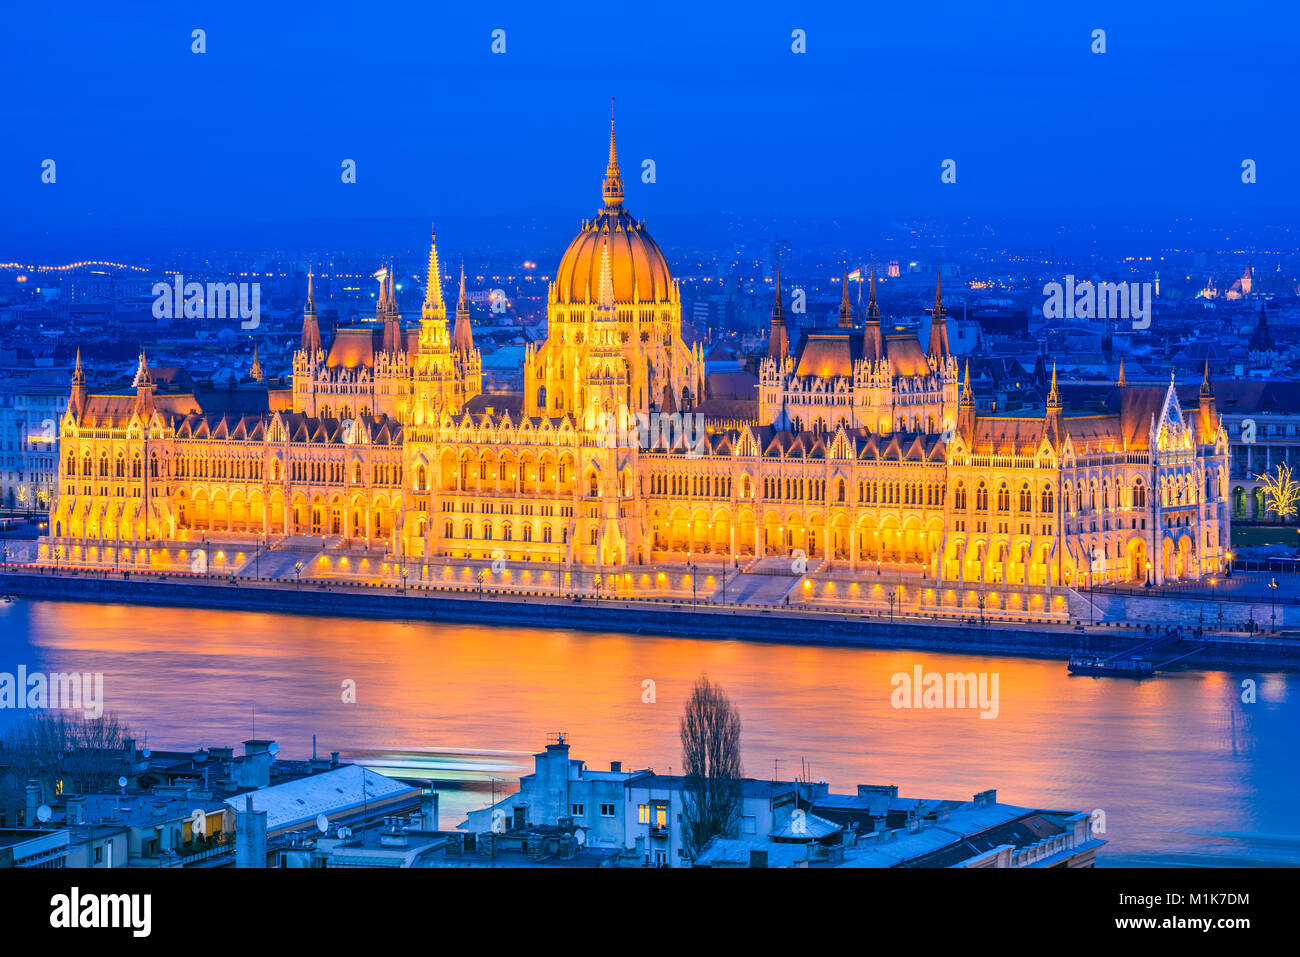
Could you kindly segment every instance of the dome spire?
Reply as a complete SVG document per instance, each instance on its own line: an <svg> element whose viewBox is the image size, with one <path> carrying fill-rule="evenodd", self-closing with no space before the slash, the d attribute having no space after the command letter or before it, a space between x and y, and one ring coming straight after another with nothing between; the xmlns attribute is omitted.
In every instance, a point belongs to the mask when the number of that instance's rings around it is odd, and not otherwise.
<svg viewBox="0 0 1300 957"><path fill-rule="evenodd" d="M607 209L621 207L624 196L624 186L617 158L614 116L614 98L611 96L611 118L608 162L602 190L604 204Z"/></svg>

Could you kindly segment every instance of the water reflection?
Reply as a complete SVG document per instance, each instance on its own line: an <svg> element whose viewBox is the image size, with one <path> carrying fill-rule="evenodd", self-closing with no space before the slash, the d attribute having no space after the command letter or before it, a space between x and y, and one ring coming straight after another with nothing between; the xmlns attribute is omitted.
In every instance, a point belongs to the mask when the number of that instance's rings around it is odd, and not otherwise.
<svg viewBox="0 0 1300 957"><path fill-rule="evenodd" d="M285 757L306 757L316 733L321 751L368 758L405 749L486 751L527 769L548 732L568 731L575 756L595 766L653 767L666 772L679 763L678 718L690 686L701 671L720 682L742 709L746 771L753 776L792 775L804 764L838 791L860 783L897 784L904 795L964 798L992 786L1009 803L1104 811L1110 847L1102 854L1102 864L1300 863L1300 836L1291 811L1300 776L1291 753L1297 722L1290 705L1295 675L1192 672L1142 682L1068 677L1062 662L557 631L105 605L19 601L0 607L0 672L17 668L105 672L105 704L157 747L182 749L233 744L255 735L278 739ZM926 671L999 672L999 717L982 721L975 710L896 710L890 704L890 676L921 664ZM444 825L488 801L481 790L447 791L442 800ZM1258 703L1241 704L1242 680L1258 681ZM355 681L356 704L344 703L344 681ZM643 703L644 679L654 681L654 703ZM0 711L0 725L22 714Z"/></svg>

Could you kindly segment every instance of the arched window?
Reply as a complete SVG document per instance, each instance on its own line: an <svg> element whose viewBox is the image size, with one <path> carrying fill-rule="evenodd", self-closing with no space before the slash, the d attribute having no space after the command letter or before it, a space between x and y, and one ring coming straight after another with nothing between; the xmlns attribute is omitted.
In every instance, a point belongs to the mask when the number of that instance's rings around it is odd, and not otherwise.
<svg viewBox="0 0 1300 957"><path fill-rule="evenodd" d="M1049 485L1043 487L1041 497L1041 511L1045 514L1051 515L1054 511L1053 491L1051 486Z"/></svg>
<svg viewBox="0 0 1300 957"><path fill-rule="evenodd" d="M988 511L988 492L985 485L982 481L978 487L976 493L976 509L982 511Z"/></svg>
<svg viewBox="0 0 1300 957"><path fill-rule="evenodd" d="M964 511L967 507L967 499L966 490L963 483L959 482L955 488L954 501L954 508Z"/></svg>
<svg viewBox="0 0 1300 957"><path fill-rule="evenodd" d="M1019 508L1021 512L1028 513L1032 511L1032 497L1029 485L1025 482L1020 492L1020 501Z"/></svg>
<svg viewBox="0 0 1300 957"><path fill-rule="evenodd" d="M840 503L844 503L846 499L846 489L844 479L837 480L837 501Z"/></svg>
<svg viewBox="0 0 1300 957"><path fill-rule="evenodd" d="M592 472L589 477L589 493L590 497L596 497L598 490L598 482L596 473Z"/></svg>
<svg viewBox="0 0 1300 957"><path fill-rule="evenodd" d="M1135 481L1133 489L1133 506L1136 508L1145 508L1146 504L1146 492L1145 487L1141 479Z"/></svg>

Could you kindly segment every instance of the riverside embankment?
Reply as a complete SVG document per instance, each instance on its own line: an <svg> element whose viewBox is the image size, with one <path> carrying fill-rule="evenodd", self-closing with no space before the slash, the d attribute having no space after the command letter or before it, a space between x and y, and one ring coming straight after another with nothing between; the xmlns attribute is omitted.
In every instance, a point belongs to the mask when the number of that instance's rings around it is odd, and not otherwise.
<svg viewBox="0 0 1300 957"><path fill-rule="evenodd" d="M822 644L1063 659L1079 653L1115 653L1133 647L1151 637L1139 631L1100 626L1079 630L1065 626L943 621L826 611L763 609L666 601L636 601L509 595L413 588L404 594L400 588L312 581L291 584L165 576L107 577L93 573L57 573L45 568L43 572L10 570L0 573L0 594L36 599L98 603L121 603L388 619L433 620L501 626L524 626L800 644ZM1261 635L1191 637L1161 650L1162 657L1186 656L1184 666L1206 668L1268 667L1300 670L1300 642Z"/></svg>

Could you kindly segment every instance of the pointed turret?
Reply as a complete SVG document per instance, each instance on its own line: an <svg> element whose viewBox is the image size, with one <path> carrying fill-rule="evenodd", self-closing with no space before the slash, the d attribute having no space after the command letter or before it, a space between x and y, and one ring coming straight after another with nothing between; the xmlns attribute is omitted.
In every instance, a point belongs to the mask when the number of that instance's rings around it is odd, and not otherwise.
<svg viewBox="0 0 1300 957"><path fill-rule="evenodd" d="M307 298L305 307L300 347L306 354L311 361L322 348L313 289L313 278L312 273L309 269L308 278Z"/></svg>
<svg viewBox="0 0 1300 957"><path fill-rule="evenodd" d="M789 355L789 339L784 319L779 262L776 269L774 300L772 310L768 350L768 356L776 361L779 369Z"/></svg>
<svg viewBox="0 0 1300 957"><path fill-rule="evenodd" d="M958 410L957 427L968 445L972 444L975 429L976 413L970 374L970 364L969 359L966 364Z"/></svg>
<svg viewBox="0 0 1300 957"><path fill-rule="evenodd" d="M440 266L436 245L436 230L431 233L431 239L426 278L426 293L422 308L422 319L446 319L446 310L442 292Z"/></svg>
<svg viewBox="0 0 1300 957"><path fill-rule="evenodd" d="M133 382L133 386L136 390L135 410L142 418L146 418L153 412L154 383L148 367L145 351L142 347L139 357L138 365Z"/></svg>
<svg viewBox="0 0 1300 957"><path fill-rule="evenodd" d="M388 293L386 301L386 310L384 314L384 327L382 345L382 351L394 356L405 352L405 339L401 324L400 313L397 306L395 291L394 266L390 263L387 269L387 275Z"/></svg>
<svg viewBox="0 0 1300 957"><path fill-rule="evenodd" d="M845 263L842 273L842 294L838 317L838 326L842 329L850 329L853 325L853 312L848 293L847 267Z"/></svg>
<svg viewBox="0 0 1300 957"><path fill-rule="evenodd" d="M1127 386L1127 381L1125 372L1123 359L1121 358L1119 366L1119 371L1116 385L1120 388L1123 388Z"/></svg>
<svg viewBox="0 0 1300 957"><path fill-rule="evenodd" d="M935 301L932 311L932 319L930 329L928 354L943 359L950 355L947 329L946 316L942 300L941 287L941 269L936 270L936 284Z"/></svg>
<svg viewBox="0 0 1300 957"><path fill-rule="evenodd" d="M466 290L464 269L462 264L460 274L459 295L456 310L452 339L452 350L466 357L474 353L474 347L471 322Z"/></svg>
<svg viewBox="0 0 1300 957"><path fill-rule="evenodd" d="M251 380L259 382L263 380L264 376L263 370L260 363L258 353L258 346L254 342L254 347L252 361L249 372Z"/></svg>
<svg viewBox="0 0 1300 957"><path fill-rule="evenodd" d="M1210 375L1208 357L1205 362L1203 377L1198 396L1198 424L1199 441L1203 444L1212 444L1216 440L1219 423L1213 386Z"/></svg>
<svg viewBox="0 0 1300 957"><path fill-rule="evenodd" d="M87 396L87 390L84 372L81 365L80 348L77 347L75 364L72 376L70 396L70 407L75 418L80 419L84 412Z"/></svg>
<svg viewBox="0 0 1300 957"><path fill-rule="evenodd" d="M873 362L883 358L883 343L880 322L880 314L877 301L876 280L873 263L870 276L870 293L865 318L863 345L863 358Z"/></svg>
<svg viewBox="0 0 1300 957"><path fill-rule="evenodd" d="M1063 432L1062 405L1058 387L1056 365L1053 361L1050 389L1046 400L1045 431L1054 445L1060 442Z"/></svg>
<svg viewBox="0 0 1300 957"><path fill-rule="evenodd" d="M611 123L607 169L603 184L602 195L604 203L606 209L621 208L624 196L624 186L617 158L615 132L613 99L611 97Z"/></svg>

